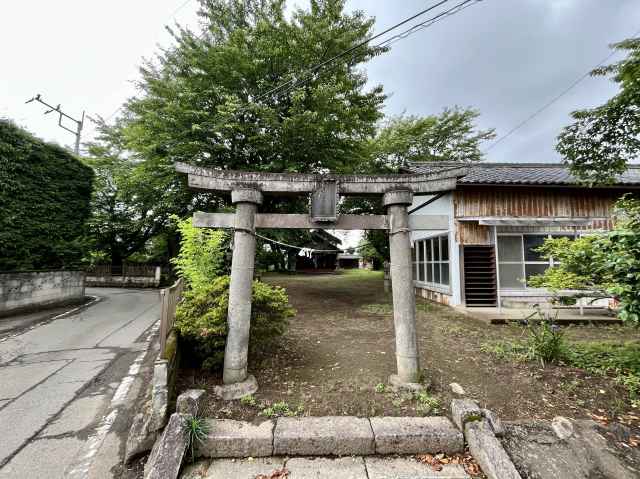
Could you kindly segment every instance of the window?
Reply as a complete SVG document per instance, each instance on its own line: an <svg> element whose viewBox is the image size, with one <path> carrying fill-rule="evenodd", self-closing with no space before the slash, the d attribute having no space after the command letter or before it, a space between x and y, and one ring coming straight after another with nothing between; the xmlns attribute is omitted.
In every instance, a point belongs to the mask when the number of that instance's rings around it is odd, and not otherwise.
<svg viewBox="0 0 640 479"><path fill-rule="evenodd" d="M449 261L449 255L448 234L427 239L416 241L414 248L415 252L414 271L414 276L419 282L432 283L440 285L449 285L450 278Z"/></svg>
<svg viewBox="0 0 640 479"><path fill-rule="evenodd" d="M523 289L527 287L527 280L532 276L544 273L545 270L554 265L553 258L545 259L537 250L547 238L563 236L573 238L573 235L523 234L525 235L498 235L499 285L501 289Z"/></svg>

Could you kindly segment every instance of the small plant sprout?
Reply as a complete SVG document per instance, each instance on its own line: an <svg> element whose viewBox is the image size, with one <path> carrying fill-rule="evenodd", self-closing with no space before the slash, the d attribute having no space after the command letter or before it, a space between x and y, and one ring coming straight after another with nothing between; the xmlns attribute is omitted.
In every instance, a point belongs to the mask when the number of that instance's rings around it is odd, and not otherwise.
<svg viewBox="0 0 640 479"><path fill-rule="evenodd" d="M378 383L377 385L376 383L375 389L376 393L382 393L386 392L386 385L383 383Z"/></svg>
<svg viewBox="0 0 640 479"><path fill-rule="evenodd" d="M420 413L424 415L437 412L437 411L440 406L440 401L436 398L432 396L426 391L422 391L415 394L415 399L417 403L416 410Z"/></svg>
<svg viewBox="0 0 640 479"><path fill-rule="evenodd" d="M184 425L187 437L187 449L190 451L192 462L195 462L195 453L196 443L203 443L205 440L209 432L209 426L205 419L205 418L198 416L196 412L196 415L190 415L185 418Z"/></svg>
<svg viewBox="0 0 640 479"><path fill-rule="evenodd" d="M249 394L242 397L241 397L240 401L242 405L255 407L257 404L257 402L254 396L250 394Z"/></svg>
<svg viewBox="0 0 640 479"><path fill-rule="evenodd" d="M263 409L260 413L260 415L269 418L284 416L292 416L301 415L304 411L303 405L299 405L295 410L290 407L287 403L283 401L279 401Z"/></svg>

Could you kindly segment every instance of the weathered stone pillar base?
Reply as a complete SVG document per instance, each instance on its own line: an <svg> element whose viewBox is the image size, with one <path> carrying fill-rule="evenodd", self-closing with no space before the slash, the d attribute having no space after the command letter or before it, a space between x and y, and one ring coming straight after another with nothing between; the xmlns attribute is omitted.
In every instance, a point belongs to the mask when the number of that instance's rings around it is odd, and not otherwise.
<svg viewBox="0 0 640 479"><path fill-rule="evenodd" d="M415 308L415 299L413 282L409 224L407 206L412 203L412 192L407 190L389 191L383 196L383 203L388 212L390 227L389 237L391 262L390 266L391 286L393 299L396 352L397 372L390 380L397 387L405 383L409 388L420 383L420 371L416 329Z"/></svg>
<svg viewBox="0 0 640 479"><path fill-rule="evenodd" d="M403 380L396 374L390 375L388 380L392 390L397 391L410 391L417 392L422 391L427 389L427 386L425 384L416 382L407 382Z"/></svg>
<svg viewBox="0 0 640 479"><path fill-rule="evenodd" d="M232 202L236 204L234 242L229 293L228 318L228 331L225 348L223 379L225 385L241 383L247 380L247 369L252 297L252 287L254 272L256 240L254 235L255 217L257 205L262 203L262 193L254 188L240 188L232 191Z"/></svg>
<svg viewBox="0 0 640 479"><path fill-rule="evenodd" d="M224 400L236 400L255 393L258 389L258 383L253 375L248 375L244 381L218 386L214 386L214 394Z"/></svg>

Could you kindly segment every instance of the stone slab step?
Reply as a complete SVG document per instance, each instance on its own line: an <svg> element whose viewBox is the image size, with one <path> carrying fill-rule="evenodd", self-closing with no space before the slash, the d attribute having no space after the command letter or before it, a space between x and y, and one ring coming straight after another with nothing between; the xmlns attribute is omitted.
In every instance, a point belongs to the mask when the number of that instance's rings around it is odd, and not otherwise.
<svg viewBox="0 0 640 479"><path fill-rule="evenodd" d="M230 458L241 457L264 457L273 455L273 435L274 421L265 421L259 424L233 420L222 420L207 419L209 434L206 439L198 445L197 451L200 456L217 458L224 457Z"/></svg>
<svg viewBox="0 0 640 479"><path fill-rule="evenodd" d="M447 417L372 417L370 421L374 435L376 454L417 454L427 452L442 452L450 455L464 450L464 440L462 432L455 427Z"/></svg>
<svg viewBox="0 0 640 479"><path fill-rule="evenodd" d="M215 458L286 456L362 456L378 454L458 453L464 450L463 434L445 417L387 417L363 418L343 416L321 417L285 417L259 424L230 420L208 420L209 432L207 439L197 447L201 456Z"/></svg>
<svg viewBox="0 0 640 479"><path fill-rule="evenodd" d="M433 471L430 466L420 463L409 457L375 457L311 458L299 457L295 458L269 457L271 458L239 459L215 459L198 463L187 467L182 475L182 479L220 479L224 478L245 479L255 479L260 473L268 477L272 472L286 468L289 472L288 479L316 479L320 478L343 479L469 479L461 465L445 465L441 471Z"/></svg>
<svg viewBox="0 0 640 479"><path fill-rule="evenodd" d="M375 453L374 435L369 420L365 418L334 416L324 417L299 417L278 418L274 431L274 455L342 456L355 455L367 455Z"/></svg>

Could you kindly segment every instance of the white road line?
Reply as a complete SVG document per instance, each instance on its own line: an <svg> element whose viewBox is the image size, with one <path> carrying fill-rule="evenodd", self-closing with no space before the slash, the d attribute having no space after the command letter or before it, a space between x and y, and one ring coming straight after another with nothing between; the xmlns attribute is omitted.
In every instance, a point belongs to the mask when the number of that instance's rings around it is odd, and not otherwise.
<svg viewBox="0 0 640 479"><path fill-rule="evenodd" d="M53 320L58 319L81 309L88 307L92 305L101 299L101 298L96 296L88 295L90 297L94 299L88 303L79 306L55 316L49 320Z"/></svg>
<svg viewBox="0 0 640 479"><path fill-rule="evenodd" d="M161 322L157 321L152 327L145 340L147 344L144 350L140 352L129 368L127 375L123 378L115 392L109 406L111 410L107 415L103 417L94 434L90 436L82 448L77 455L77 459L68 467L65 473L65 478L72 479L82 479L86 478L96 455L103 443L118 415L119 408L124 402L132 384L140 372L141 366L151 344L151 339L158 330Z"/></svg>

